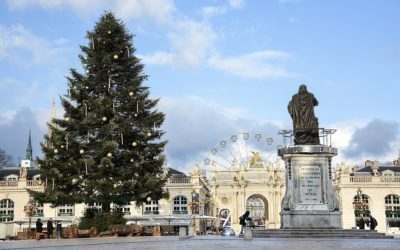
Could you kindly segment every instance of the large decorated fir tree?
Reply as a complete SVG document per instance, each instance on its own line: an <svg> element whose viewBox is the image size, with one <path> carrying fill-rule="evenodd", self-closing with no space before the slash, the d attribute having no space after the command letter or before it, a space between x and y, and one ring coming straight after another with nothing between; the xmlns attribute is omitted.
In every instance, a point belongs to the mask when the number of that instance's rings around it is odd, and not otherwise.
<svg viewBox="0 0 400 250"><path fill-rule="evenodd" d="M122 204L132 201L141 202L149 199L156 200L166 195L163 190L165 180L162 176L163 150L166 142L161 140L163 132L159 129L164 120L164 114L156 110L157 100L150 99L148 87L142 86L147 77L143 71L144 66L136 56L132 41L133 36L128 33L123 23L107 11L96 24L94 30L87 33L88 46L80 46L83 54L79 56L85 72L83 74L72 68L68 78L68 93L60 98L65 112L63 119L55 119L49 124L51 132L45 136L45 142L41 144L45 156L38 160L42 180L47 184L43 193L29 191L39 201L50 203L54 206L85 202L102 204L102 210L106 212L111 210L111 204Z"/></svg>

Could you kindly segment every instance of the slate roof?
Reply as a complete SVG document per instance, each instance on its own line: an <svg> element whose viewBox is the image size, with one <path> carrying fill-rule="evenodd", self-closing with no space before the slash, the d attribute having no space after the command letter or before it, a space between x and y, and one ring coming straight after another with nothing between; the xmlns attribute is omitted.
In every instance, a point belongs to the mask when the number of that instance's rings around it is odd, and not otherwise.
<svg viewBox="0 0 400 250"><path fill-rule="evenodd" d="M168 173L168 177L175 176L179 176L181 177L186 176L184 173L172 168L169 168Z"/></svg>
<svg viewBox="0 0 400 250"><path fill-rule="evenodd" d="M390 170L396 173L400 173L400 166L379 166L378 171L380 173L386 170ZM373 172L372 167L370 166L366 166L368 167L365 167L354 172L357 173L363 174L370 173L372 176Z"/></svg>
<svg viewBox="0 0 400 250"><path fill-rule="evenodd" d="M5 178L6 177L13 174L19 176L20 169L18 167L14 167L12 168L4 168L0 169L0 180L4 180ZM27 174L27 178L28 180L32 180L35 175L39 174L39 169L34 168L36 169L30 168L32 169L28 169Z"/></svg>

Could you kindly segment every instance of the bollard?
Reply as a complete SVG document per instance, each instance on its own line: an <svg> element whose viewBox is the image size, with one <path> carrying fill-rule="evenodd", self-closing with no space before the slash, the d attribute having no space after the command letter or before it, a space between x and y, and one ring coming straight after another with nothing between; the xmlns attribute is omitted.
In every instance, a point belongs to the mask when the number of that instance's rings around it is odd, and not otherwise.
<svg viewBox="0 0 400 250"><path fill-rule="evenodd" d="M252 240L253 238L252 229L250 228L245 228L244 231L244 240Z"/></svg>
<svg viewBox="0 0 400 250"><path fill-rule="evenodd" d="M193 226L189 226L189 232L188 233L189 237L195 237L196 235L196 228Z"/></svg>
<svg viewBox="0 0 400 250"><path fill-rule="evenodd" d="M188 238L186 232L186 227L180 227L179 230L179 239L186 239Z"/></svg>

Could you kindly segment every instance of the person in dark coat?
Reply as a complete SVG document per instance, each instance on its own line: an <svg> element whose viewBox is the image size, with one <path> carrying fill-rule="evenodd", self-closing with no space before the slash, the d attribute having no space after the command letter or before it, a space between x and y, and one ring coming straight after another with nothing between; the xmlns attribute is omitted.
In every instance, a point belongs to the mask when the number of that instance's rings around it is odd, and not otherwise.
<svg viewBox="0 0 400 250"><path fill-rule="evenodd" d="M249 216L250 212L248 211L247 211L238 219L240 219L239 224L240 222L241 228L240 234L243 234L244 230L244 229L246 226L246 220L251 220L251 218Z"/></svg>
<svg viewBox="0 0 400 250"><path fill-rule="evenodd" d="M359 222L359 229L365 229L365 221L363 217L361 215Z"/></svg>
<svg viewBox="0 0 400 250"><path fill-rule="evenodd" d="M56 231L57 239L60 239L61 238L62 226L61 222L59 221L57 221L56 224Z"/></svg>
<svg viewBox="0 0 400 250"><path fill-rule="evenodd" d="M378 223L377 222L375 218L373 217L371 216L373 215L369 215L369 225L371 230L375 230L376 227Z"/></svg>
<svg viewBox="0 0 400 250"><path fill-rule="evenodd" d="M53 238L53 228L54 230L52 219L50 218L47 223L47 228L48 236L49 240L51 238Z"/></svg>
<svg viewBox="0 0 400 250"><path fill-rule="evenodd" d="M43 223L42 223L40 218L38 218L36 222L36 239L39 240L40 238L40 236L43 230Z"/></svg>

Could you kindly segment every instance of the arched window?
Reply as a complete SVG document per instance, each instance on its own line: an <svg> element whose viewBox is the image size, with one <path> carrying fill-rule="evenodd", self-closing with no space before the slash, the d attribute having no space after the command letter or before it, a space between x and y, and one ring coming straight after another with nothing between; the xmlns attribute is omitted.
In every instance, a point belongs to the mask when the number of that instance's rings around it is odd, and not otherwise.
<svg viewBox="0 0 400 250"><path fill-rule="evenodd" d="M184 196L176 196L173 200L173 214L186 214L188 213L187 208L187 198Z"/></svg>
<svg viewBox="0 0 400 250"><path fill-rule="evenodd" d="M153 201L145 202L143 208L144 206L143 210L144 208L144 214L159 214L159 209L158 200L151 200Z"/></svg>
<svg viewBox="0 0 400 250"><path fill-rule="evenodd" d="M398 218L400 214L400 197L397 195L396 195L390 194L392 195L387 195L385 198L386 216L388 218Z"/></svg>
<svg viewBox="0 0 400 250"><path fill-rule="evenodd" d="M260 195L252 195L247 199L246 204L246 211L250 211L250 217L253 218L253 222L257 225L263 226L264 225L266 220L268 220L268 205L266 199Z"/></svg>
<svg viewBox="0 0 400 250"><path fill-rule="evenodd" d="M367 217L370 211L370 200L368 196L364 194L360 194L362 195L358 195L354 196L353 201L354 208L356 217L361 217L359 216Z"/></svg>
<svg viewBox="0 0 400 250"><path fill-rule="evenodd" d="M14 217L14 203L12 200L8 199L4 199L0 201L0 222L13 221Z"/></svg>

